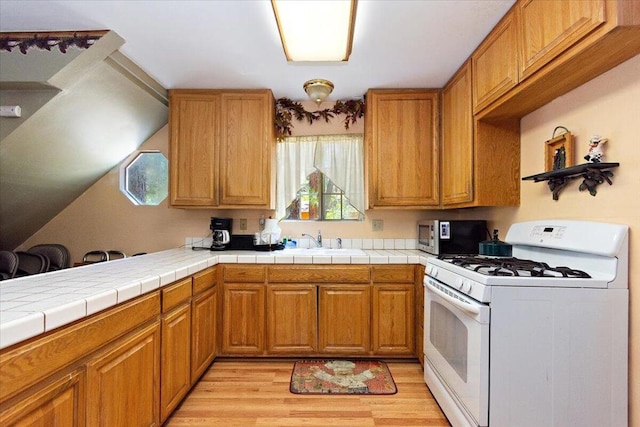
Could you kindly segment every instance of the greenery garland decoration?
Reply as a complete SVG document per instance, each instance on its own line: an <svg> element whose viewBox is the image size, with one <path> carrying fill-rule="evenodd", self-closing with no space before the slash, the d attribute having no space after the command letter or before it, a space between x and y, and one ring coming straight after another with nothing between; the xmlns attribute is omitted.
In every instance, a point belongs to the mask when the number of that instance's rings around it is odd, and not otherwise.
<svg viewBox="0 0 640 427"><path fill-rule="evenodd" d="M310 112L305 109L300 102L293 101L288 98L278 98L275 104L275 131L277 140L281 140L286 136L291 135L291 123L293 118L299 121L305 120L310 124L317 120L323 119L328 122L337 115L341 114L345 115L343 122L345 129L349 129L350 124L355 124L358 120L364 116L365 108L365 99L354 99L343 101L336 101L332 108Z"/></svg>
<svg viewBox="0 0 640 427"><path fill-rule="evenodd" d="M61 36L48 33L34 33L27 36L23 33L11 33L3 34L0 38L0 50L11 52L14 48L18 48L22 54L27 54L28 49L35 48L43 50L51 51L53 47L57 47L61 53L65 54L69 48L74 46L81 49L87 49L93 45L102 35L103 31L97 32L76 32Z"/></svg>

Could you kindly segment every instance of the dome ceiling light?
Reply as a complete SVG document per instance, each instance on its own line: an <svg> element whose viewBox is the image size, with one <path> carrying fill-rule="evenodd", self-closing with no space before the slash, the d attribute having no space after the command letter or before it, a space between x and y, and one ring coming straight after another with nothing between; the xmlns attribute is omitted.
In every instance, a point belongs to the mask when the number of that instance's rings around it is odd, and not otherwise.
<svg viewBox="0 0 640 427"><path fill-rule="evenodd" d="M312 100L319 106L322 102L326 100L333 90L334 86L332 82L324 79L312 79L304 83L303 87L305 91Z"/></svg>
<svg viewBox="0 0 640 427"><path fill-rule="evenodd" d="M288 61L348 61L352 47L357 0L337 0L333 1L301 0L294 1L280 0L271 0L285 55Z"/></svg>

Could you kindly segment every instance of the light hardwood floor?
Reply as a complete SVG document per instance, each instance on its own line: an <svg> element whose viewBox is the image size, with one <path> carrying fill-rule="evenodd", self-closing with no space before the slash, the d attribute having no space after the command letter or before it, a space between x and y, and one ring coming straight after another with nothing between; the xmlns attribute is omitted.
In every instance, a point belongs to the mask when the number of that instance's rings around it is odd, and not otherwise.
<svg viewBox="0 0 640 427"><path fill-rule="evenodd" d="M294 361L238 361L222 360L214 363L192 390L182 404L166 422L166 426L322 426L345 426L354 427L377 426L450 426L422 379L422 370L418 362L387 362L399 392L394 395L357 395L309 396L293 394L289 392L289 383Z"/></svg>

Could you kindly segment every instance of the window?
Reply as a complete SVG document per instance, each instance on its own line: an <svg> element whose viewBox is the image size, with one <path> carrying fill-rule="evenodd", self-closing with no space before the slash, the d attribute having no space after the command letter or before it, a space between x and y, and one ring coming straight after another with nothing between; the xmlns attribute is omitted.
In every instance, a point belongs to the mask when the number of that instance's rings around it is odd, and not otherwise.
<svg viewBox="0 0 640 427"><path fill-rule="evenodd" d="M123 162L121 169L120 190L136 205L158 205L168 196L168 162L166 157L161 152L153 151L141 151L135 153Z"/></svg>
<svg viewBox="0 0 640 427"><path fill-rule="evenodd" d="M339 135L303 137L288 137L279 142L277 148L277 189L276 214L278 219L293 220L364 220L363 135L350 135Z"/></svg>
<svg viewBox="0 0 640 427"><path fill-rule="evenodd" d="M298 192L296 198L287 208L285 217L282 219L291 220L363 220L363 216L355 207L351 205L349 200L341 189L334 184L327 176L316 170L309 175Z"/></svg>

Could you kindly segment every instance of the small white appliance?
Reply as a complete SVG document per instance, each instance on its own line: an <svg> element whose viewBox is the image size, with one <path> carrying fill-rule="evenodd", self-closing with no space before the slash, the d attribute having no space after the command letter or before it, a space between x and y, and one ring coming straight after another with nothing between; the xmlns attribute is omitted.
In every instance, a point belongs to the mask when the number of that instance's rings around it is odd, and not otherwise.
<svg viewBox="0 0 640 427"><path fill-rule="evenodd" d="M552 426L627 427L628 396L628 227L623 225L567 220L547 220L512 224L505 239L512 247L512 258L448 255L430 258L427 263L424 281L425 291L424 350L426 383L453 426L529 427Z"/></svg>

